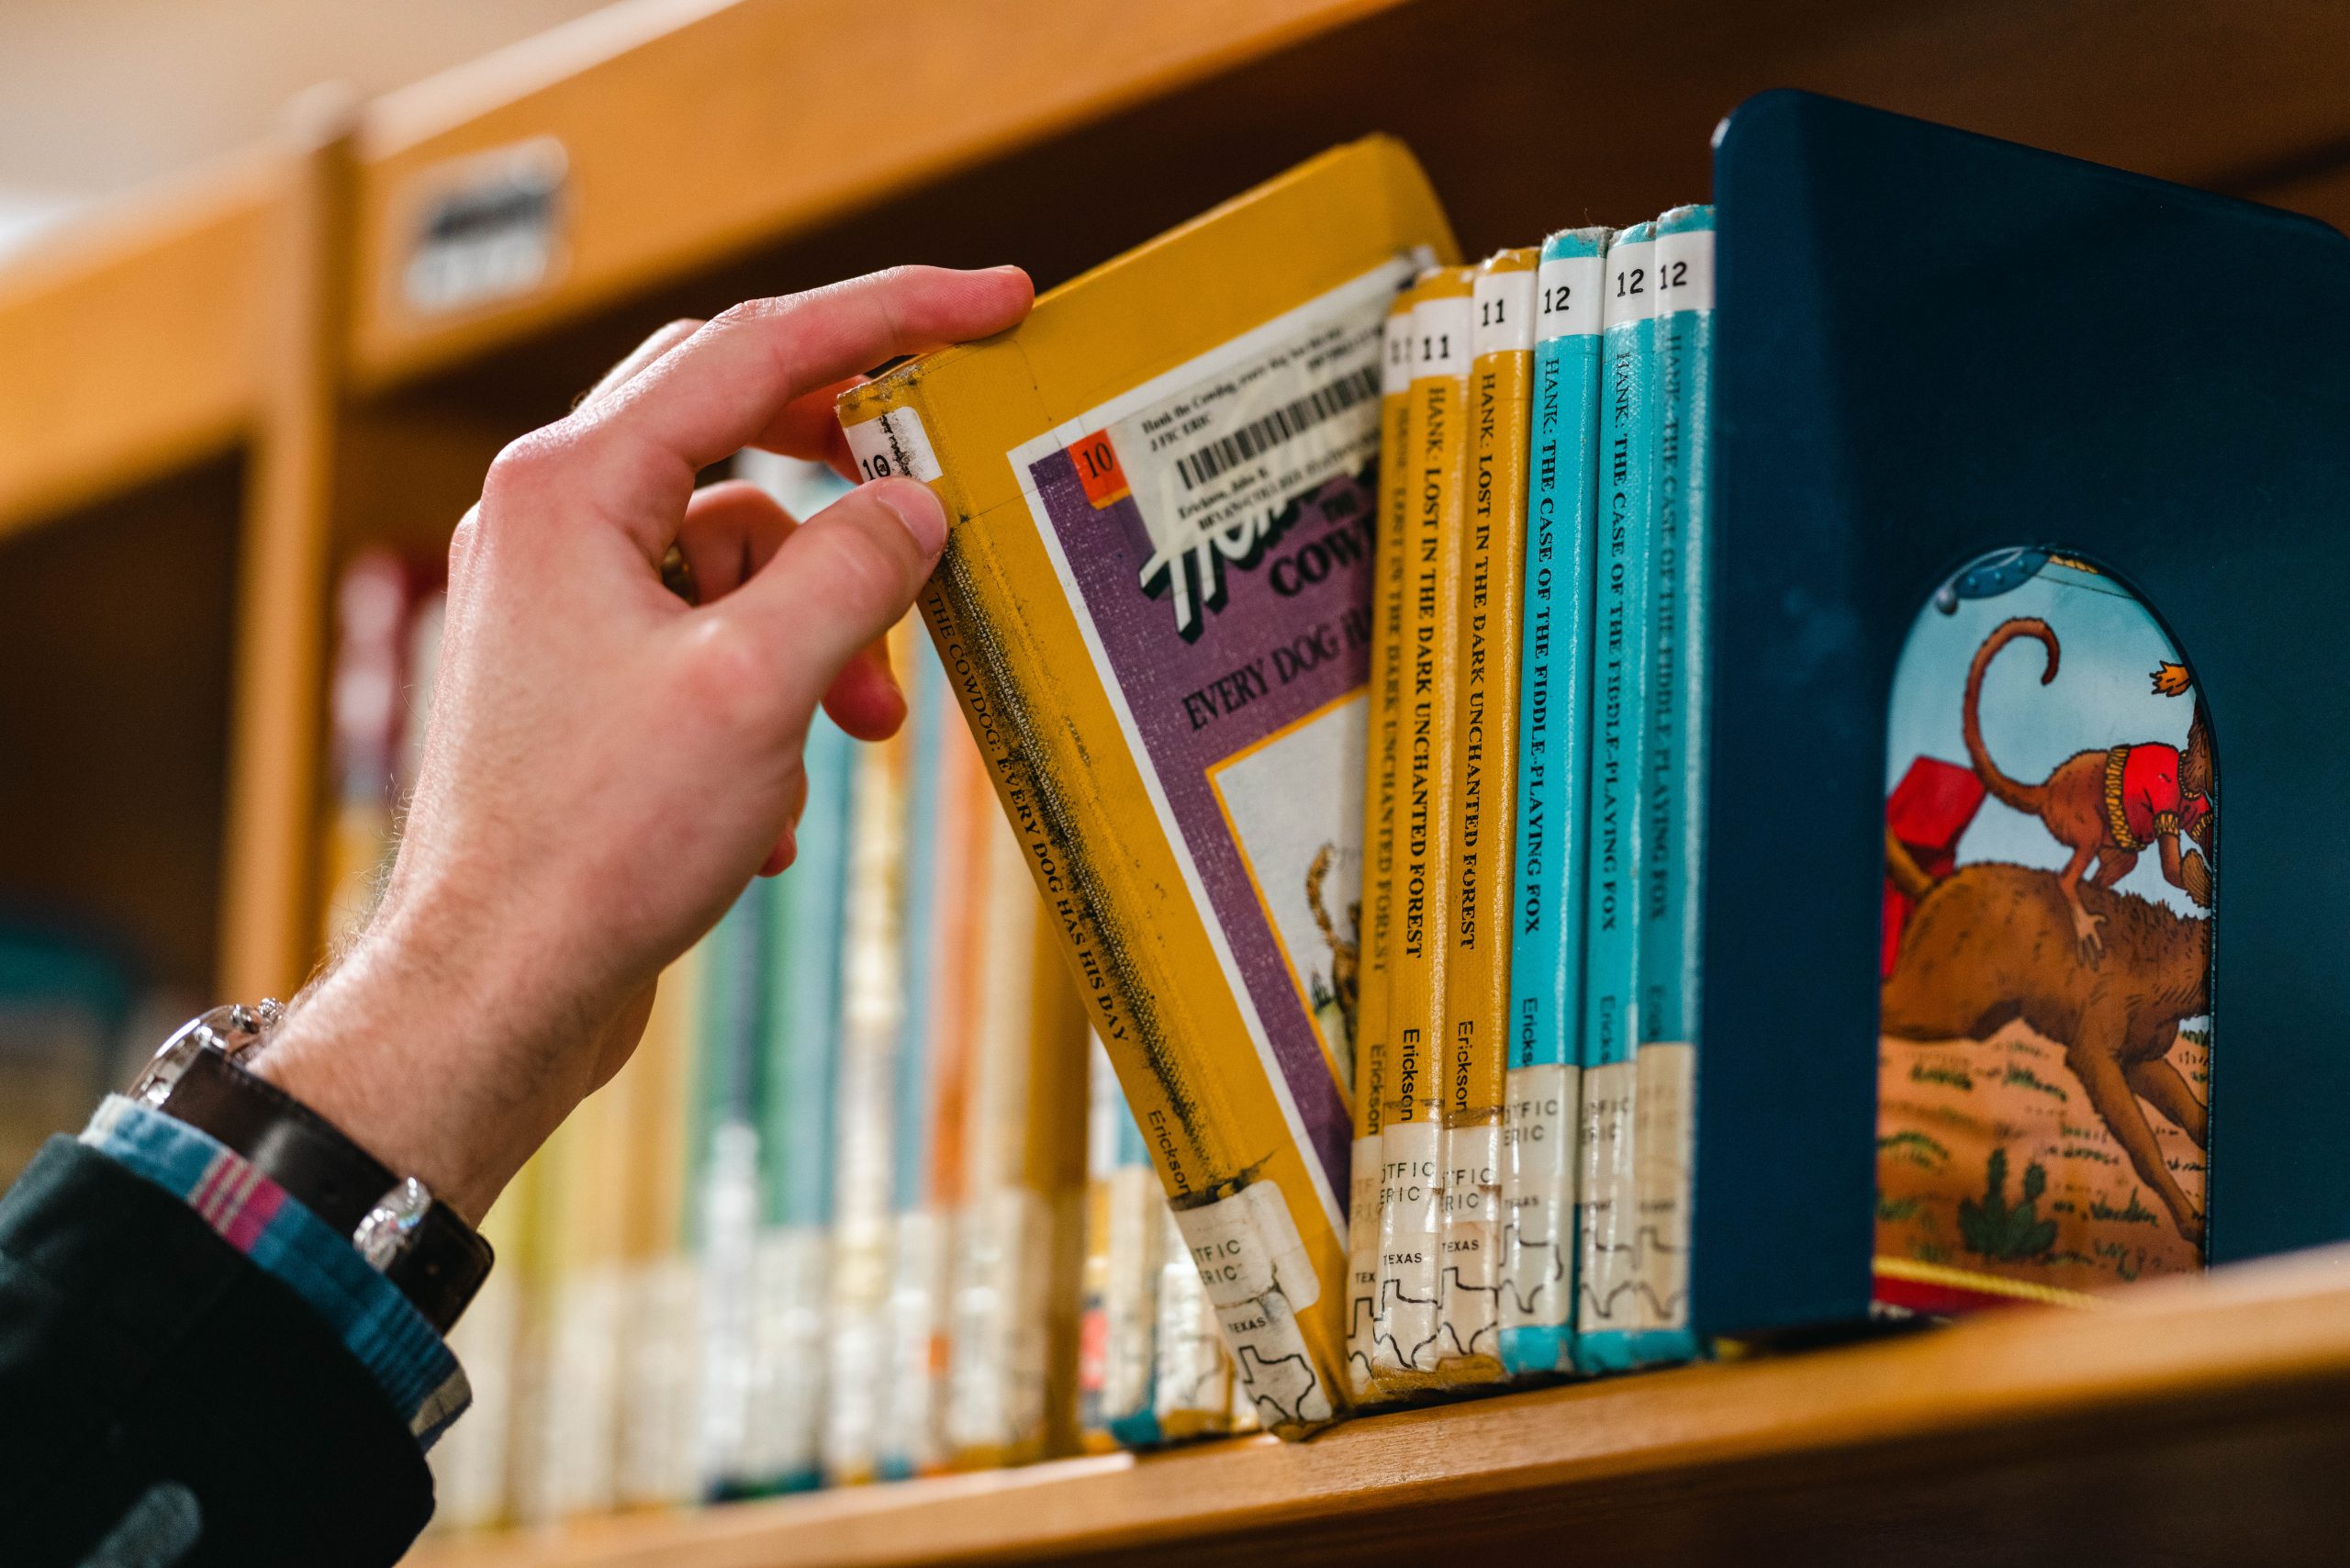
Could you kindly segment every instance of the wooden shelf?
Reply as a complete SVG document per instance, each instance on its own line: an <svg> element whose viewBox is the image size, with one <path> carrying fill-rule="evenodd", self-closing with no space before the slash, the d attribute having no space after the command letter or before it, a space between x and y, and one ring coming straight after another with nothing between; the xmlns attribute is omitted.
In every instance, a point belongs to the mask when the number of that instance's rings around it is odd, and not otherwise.
<svg viewBox="0 0 2350 1568"><path fill-rule="evenodd" d="M254 403L254 341L263 329L263 260L273 185L265 159L234 160L141 202L127 204L18 260L0 276L0 533L223 453L242 436Z"/></svg>
<svg viewBox="0 0 2350 1568"><path fill-rule="evenodd" d="M2019 1310L1917 1336L1363 1418L1305 1445L1256 1439L1142 1459L1121 1455L661 1516L601 1519L548 1534L427 1542L409 1558L413 1568L749 1568L1022 1562L1452 1563L1506 1549L1615 1562L2211 1562L2331 1556L2350 1517L2338 1475L2350 1458L2350 1249L2139 1288L2094 1311Z"/></svg>
<svg viewBox="0 0 2350 1568"><path fill-rule="evenodd" d="M353 368L362 385L383 385L510 342L531 331L957 169L1242 62L1396 0L1197 0L1179 6L1113 0L910 0L890 8L758 0L720 6L687 1L618 7L377 104L364 134ZM449 319L421 319L402 303L398 284L421 199L453 161L544 136L564 148L570 187L561 268L542 291L511 305ZM1065 212L1082 212L1082 194L1069 192Z"/></svg>

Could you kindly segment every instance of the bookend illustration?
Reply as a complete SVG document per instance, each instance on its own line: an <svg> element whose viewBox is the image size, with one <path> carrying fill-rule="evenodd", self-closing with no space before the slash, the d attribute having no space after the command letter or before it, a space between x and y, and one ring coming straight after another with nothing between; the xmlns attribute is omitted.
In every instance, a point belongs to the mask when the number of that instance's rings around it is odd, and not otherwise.
<svg viewBox="0 0 2350 1568"><path fill-rule="evenodd" d="M1876 1298L1887 1306L1942 1313L2008 1299L2071 1300L2099 1287L2201 1266L2211 1035L2210 978L2217 801L2210 722L2188 666L2144 605L2089 563L2044 550L2011 550L1962 571L1922 610L1896 669L1888 722L1876 1219Z"/></svg>
<svg viewBox="0 0 2350 1568"><path fill-rule="evenodd" d="M2350 1101L2350 984L2337 890L2350 883L2350 839L2315 828L2350 814L2350 735L2330 712L2333 673L2349 666L2350 242L2316 220L1810 95L1781 91L1740 105L1716 136L1717 295L1709 727L1691 1289L1698 1335L1764 1342L2019 1298L2068 1303L2139 1280L2350 1239L2350 1161L2341 1158L2340 1107ZM2178 278L2260 276L2175 308Z"/></svg>

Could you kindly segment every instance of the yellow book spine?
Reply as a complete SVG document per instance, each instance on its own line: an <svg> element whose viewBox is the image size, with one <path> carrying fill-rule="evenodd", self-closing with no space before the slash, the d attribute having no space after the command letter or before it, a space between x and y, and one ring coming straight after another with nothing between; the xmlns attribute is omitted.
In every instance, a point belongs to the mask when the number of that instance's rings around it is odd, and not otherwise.
<svg viewBox="0 0 2350 1568"><path fill-rule="evenodd" d="M693 1397L698 1377L698 1274L684 1247L683 1220L687 1202L688 1136L702 950L698 946L662 975L643 1040L616 1081L630 1081L627 1137L630 1170L621 1216L622 1249L627 1261L622 1333L622 1421L616 1490L622 1506L652 1506L689 1502L696 1492Z"/></svg>
<svg viewBox="0 0 2350 1568"><path fill-rule="evenodd" d="M1347 1342L1349 1392L1359 1401L1378 1396L1371 1368L1379 1277L1382 1129L1389 1084L1390 980L1396 899L1396 824L1405 683L1404 623L1405 604L1413 328L1416 288L1400 294L1382 328L1382 442L1370 656L1370 714L1365 779L1363 906L1356 1020L1348 1238L1349 1260Z"/></svg>
<svg viewBox="0 0 2350 1568"><path fill-rule="evenodd" d="M1439 1379L1449 1384L1500 1381L1501 1129L1505 1093L1516 811L1516 730L1528 441L1538 248L1501 251L1479 266L1473 286L1465 479L1465 523L1459 607L1446 1002L1447 1047L1441 1247Z"/></svg>
<svg viewBox="0 0 2350 1568"><path fill-rule="evenodd" d="M1379 1382L1395 1390L1427 1384L1438 1362L1442 1162L1443 1052L1450 835L1458 611L1462 557L1466 419L1474 268L1435 268L1422 278L1415 308L1404 635L1405 655L1402 748L1403 784L1396 816L1397 914L1390 958L1389 1019L1393 1076L1382 1132L1380 1300L1371 1369Z"/></svg>

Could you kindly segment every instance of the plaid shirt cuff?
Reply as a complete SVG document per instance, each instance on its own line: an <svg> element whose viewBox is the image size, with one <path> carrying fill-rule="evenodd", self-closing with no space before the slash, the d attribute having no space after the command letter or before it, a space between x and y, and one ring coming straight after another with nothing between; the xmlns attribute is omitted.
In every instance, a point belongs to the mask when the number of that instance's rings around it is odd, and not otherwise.
<svg viewBox="0 0 2350 1568"><path fill-rule="evenodd" d="M427 1450L470 1403L465 1374L444 1341L394 1284L364 1261L349 1241L234 1151L197 1128L120 1095L106 1097L79 1140L183 1200L226 1241L289 1287L320 1315L364 1365Z"/></svg>

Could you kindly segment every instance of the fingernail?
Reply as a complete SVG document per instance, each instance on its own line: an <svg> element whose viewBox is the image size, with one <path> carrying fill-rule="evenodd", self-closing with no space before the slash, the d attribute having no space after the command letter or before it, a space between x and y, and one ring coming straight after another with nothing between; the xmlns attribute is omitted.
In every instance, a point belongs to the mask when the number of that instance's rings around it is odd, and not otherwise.
<svg viewBox="0 0 2350 1568"><path fill-rule="evenodd" d="M890 484L882 489L881 502L904 526L925 555L935 555L943 550L949 526L941 503L927 488L909 482Z"/></svg>

